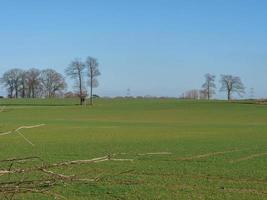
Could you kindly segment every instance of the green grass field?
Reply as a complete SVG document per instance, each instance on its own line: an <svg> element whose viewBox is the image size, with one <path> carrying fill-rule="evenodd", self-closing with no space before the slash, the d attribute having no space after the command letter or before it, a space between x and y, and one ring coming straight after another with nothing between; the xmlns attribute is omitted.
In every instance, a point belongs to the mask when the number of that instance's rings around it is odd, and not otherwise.
<svg viewBox="0 0 267 200"><path fill-rule="evenodd" d="M164 100L156 99L125 100L121 99L111 100L104 100L98 99L93 107L81 107L74 104L78 102L71 100L0 100L0 105L6 105L4 111L0 113L0 131L3 132L24 125L47 124L35 129L23 130L23 134L34 143L34 147L30 145L20 136L16 134L1 136L0 150L0 159L14 157L39 156L47 162L51 163L69 160L88 159L106 155L124 153L116 157L134 159L134 161L117 162L113 161L73 167L63 172L68 175L74 173L84 177L93 178L99 176L99 181L94 183L61 185L56 186L53 191L64 196L68 199L152 199L217 199L252 200L267 199L267 105L220 102ZM16 199L54 199L51 197L25 194ZM164 155L159 152L167 152L172 153Z"/></svg>

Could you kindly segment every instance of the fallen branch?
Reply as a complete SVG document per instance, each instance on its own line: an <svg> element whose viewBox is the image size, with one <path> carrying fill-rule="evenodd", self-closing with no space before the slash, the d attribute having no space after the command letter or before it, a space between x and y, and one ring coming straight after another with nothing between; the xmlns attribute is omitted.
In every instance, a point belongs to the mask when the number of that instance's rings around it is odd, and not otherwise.
<svg viewBox="0 0 267 200"><path fill-rule="evenodd" d="M30 156L32 157L18 158L11 158L3 160L0 160L0 163L7 162L23 162L29 160L37 159L42 160L40 157L34 156Z"/></svg>
<svg viewBox="0 0 267 200"><path fill-rule="evenodd" d="M105 156L91 159L85 160L77 160L69 161L58 163L49 164L35 167L22 169L4 170L0 170L0 176L8 174L20 174L27 173L35 171L42 171L48 173L47 169L54 168L58 168L64 166L77 165L86 164L90 164L108 161L117 161L121 162L125 161L130 162L134 161L134 159L121 159L111 158L110 154L109 156ZM29 160L29 159L24 158L26 159L13 159L14 161ZM36 157L31 157L34 158Z"/></svg>
<svg viewBox="0 0 267 200"><path fill-rule="evenodd" d="M73 175L69 176L58 173L55 173L55 172L44 169L41 169L41 171L48 174L57 177L55 178L66 179L70 179L70 180L74 178L76 176Z"/></svg>
<svg viewBox="0 0 267 200"><path fill-rule="evenodd" d="M77 160L69 161L58 163L47 165L42 167L47 169L49 168L53 168L56 167L65 166L72 165L83 164L96 163L103 162L111 160L111 157L109 156L102 156L104 157L100 157L86 160Z"/></svg>
<svg viewBox="0 0 267 200"><path fill-rule="evenodd" d="M30 129L37 128L43 126L45 126L45 124L38 124L40 125L27 126L23 126L19 127L16 129L2 133L0 133L0 136L3 136L8 135L13 133L17 134L16 133L20 135L26 142L33 146L35 145L20 132L20 131L24 129Z"/></svg>
<svg viewBox="0 0 267 200"><path fill-rule="evenodd" d="M30 129L39 127L44 126L46 125L44 124L38 124L40 125L27 126L23 126L19 127L16 129L2 133L0 133L0 136L8 135L9 134L14 133L23 129Z"/></svg>
<svg viewBox="0 0 267 200"><path fill-rule="evenodd" d="M38 124L40 125L26 126L22 126L14 130L17 131L24 129L30 129L39 127L44 126L46 125L44 124Z"/></svg>

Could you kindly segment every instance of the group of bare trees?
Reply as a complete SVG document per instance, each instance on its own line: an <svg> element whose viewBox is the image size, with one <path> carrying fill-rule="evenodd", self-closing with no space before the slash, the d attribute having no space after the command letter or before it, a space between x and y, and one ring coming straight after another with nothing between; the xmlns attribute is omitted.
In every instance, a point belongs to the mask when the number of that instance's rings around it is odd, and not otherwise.
<svg viewBox="0 0 267 200"><path fill-rule="evenodd" d="M67 84L63 75L53 69L37 70L39 69L33 68L27 70L23 70L18 68L14 68L9 70L4 73L0 79L0 84L6 88L7 92L9 98L39 98L43 97L48 98L63 96L64 92L67 87ZM75 80L75 92L73 96L78 96L80 100L80 104L83 104L88 94L87 89L88 85L90 89L90 104L93 105L93 88L98 87L98 82L97 78L100 74L98 60L92 57L88 57L84 62L78 59L72 61L65 71L66 75Z"/></svg>
<svg viewBox="0 0 267 200"><path fill-rule="evenodd" d="M235 94L239 94L237 95L242 96L245 92L245 88L242 82L240 77L231 75L221 75L221 79L220 80L221 86L220 91L222 92L226 92L227 94L227 99L230 100L232 99L232 95ZM205 77L205 82L202 86L203 92L208 100L212 98L212 97L215 93L216 86L215 81L216 76L211 74L206 74Z"/></svg>
<svg viewBox="0 0 267 200"><path fill-rule="evenodd" d="M67 85L64 78L61 74L56 71L52 69L39 70L35 68L32 68L28 70L24 70L16 68L6 71L0 79L0 83L7 89L8 97L11 98L29 98L46 97L50 98L51 97L55 97L62 94Z"/></svg>
<svg viewBox="0 0 267 200"><path fill-rule="evenodd" d="M84 62L78 59L76 59L70 63L70 64L66 69L65 71L67 75L68 76L74 80L75 82L76 93L77 93L80 99L81 106L84 102L87 95L87 87L85 86L89 85L90 91L90 105L94 104L93 103L93 88L97 87L98 86L98 82L97 77L101 74L99 70L99 65L97 59L92 57L87 57L86 61Z"/></svg>
<svg viewBox="0 0 267 200"><path fill-rule="evenodd" d="M205 99L209 100L213 98L213 97L216 93L216 86L215 82L216 80L216 76L208 73L209 74L205 74L205 81L200 90L196 89L190 90L184 93L182 97L182 98L187 99ZM226 92L227 96L227 99L230 100L232 99L234 94L241 96L246 93L245 92L245 88L242 82L240 77L231 75L221 75L220 82L221 86L219 91L222 92Z"/></svg>

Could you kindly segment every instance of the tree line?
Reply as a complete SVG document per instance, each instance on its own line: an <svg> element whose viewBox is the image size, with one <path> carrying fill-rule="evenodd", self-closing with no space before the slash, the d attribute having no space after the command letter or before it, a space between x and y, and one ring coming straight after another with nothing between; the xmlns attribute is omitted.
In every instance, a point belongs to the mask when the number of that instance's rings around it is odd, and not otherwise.
<svg viewBox="0 0 267 200"><path fill-rule="evenodd" d="M241 96L246 93L245 92L245 88L243 83L242 82L240 77L231 75L221 75L220 80L221 88L220 86L220 91L222 92L226 92L227 98L228 100L232 100L233 94L237 94ZM206 99L210 100L216 93L216 86L215 82L216 76L208 73L209 74L205 74L205 81L203 85L201 90L191 90L184 93L183 98L192 99Z"/></svg>
<svg viewBox="0 0 267 200"><path fill-rule="evenodd" d="M28 98L53 97L62 94L67 85L63 76L59 73L52 69L41 70L34 68L27 70L23 70L18 68L14 68L9 70L4 73L0 80L2 85L6 88L7 92L9 98Z"/></svg>
<svg viewBox="0 0 267 200"><path fill-rule="evenodd" d="M53 69L47 69L41 70L34 68L27 70L16 68L11 69L5 72L0 79L0 83L5 87L9 98L50 98L64 96L79 97L80 105L84 104L85 100L88 95L88 86L89 88L90 104L93 105L93 89L99 85L97 78L101 74L99 70L99 64L97 59L89 56L85 60L77 59L73 60L65 70L65 75L74 80L74 93L70 92L64 93L66 92L67 84L63 75ZM215 82L216 76L211 74L206 74L204 83L201 90L192 90L185 92L182 98L197 99L206 99L210 100L215 94L216 86ZM221 75L220 81L221 85L220 91L226 92L228 101L232 99L233 94L237 94L241 96L245 93L245 88L240 77L231 75Z"/></svg>
<svg viewBox="0 0 267 200"><path fill-rule="evenodd" d="M35 68L31 68L27 70L23 70L18 68L14 68L5 72L0 79L0 84L6 89L8 98L52 98L57 97L64 96L65 92L67 88L67 84L64 76L55 70L50 68L48 69L40 70ZM97 59L92 57L88 57L84 62L78 59L73 60L65 70L65 74L69 77L73 79L75 82L74 86L75 92L70 95L78 97L79 97L81 106L85 102L85 98L88 96L87 87L88 85L90 89L90 104L93 105L93 89L99 85L97 78L100 75L99 66ZM66 93L70 94L70 92Z"/></svg>

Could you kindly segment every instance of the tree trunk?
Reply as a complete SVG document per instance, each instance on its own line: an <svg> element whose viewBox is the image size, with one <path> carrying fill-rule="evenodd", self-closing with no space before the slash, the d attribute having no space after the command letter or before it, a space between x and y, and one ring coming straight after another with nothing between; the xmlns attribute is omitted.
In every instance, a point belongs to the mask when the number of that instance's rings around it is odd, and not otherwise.
<svg viewBox="0 0 267 200"><path fill-rule="evenodd" d="M83 103L83 99L80 95L80 105L84 104Z"/></svg>
<svg viewBox="0 0 267 200"><path fill-rule="evenodd" d="M15 92L15 98L18 98L18 89L16 87Z"/></svg>
<svg viewBox="0 0 267 200"><path fill-rule="evenodd" d="M232 91L228 90L228 101L232 100L231 99L231 92Z"/></svg>
<svg viewBox="0 0 267 200"><path fill-rule="evenodd" d="M83 96L82 92L83 94L82 89L82 83L81 76L79 73L79 90L80 96L79 94L80 98L80 105L84 104L83 103Z"/></svg>
<svg viewBox="0 0 267 200"><path fill-rule="evenodd" d="M92 68L90 69L91 71L91 76L90 79L91 77L90 82L90 105L93 105L93 75Z"/></svg>
<svg viewBox="0 0 267 200"><path fill-rule="evenodd" d="M25 98L25 88L24 84L23 84L21 97L24 98Z"/></svg>
<svg viewBox="0 0 267 200"><path fill-rule="evenodd" d="M13 98L13 89L11 89L10 92L10 98Z"/></svg>
<svg viewBox="0 0 267 200"><path fill-rule="evenodd" d="M93 80L91 77L91 82L90 95L90 105L93 105L93 87L92 83L93 85Z"/></svg>
<svg viewBox="0 0 267 200"><path fill-rule="evenodd" d="M208 98L209 101L210 99L210 91L209 82L208 85L207 92Z"/></svg>
<svg viewBox="0 0 267 200"><path fill-rule="evenodd" d="M35 90L33 86L32 89L32 98L35 98Z"/></svg>

